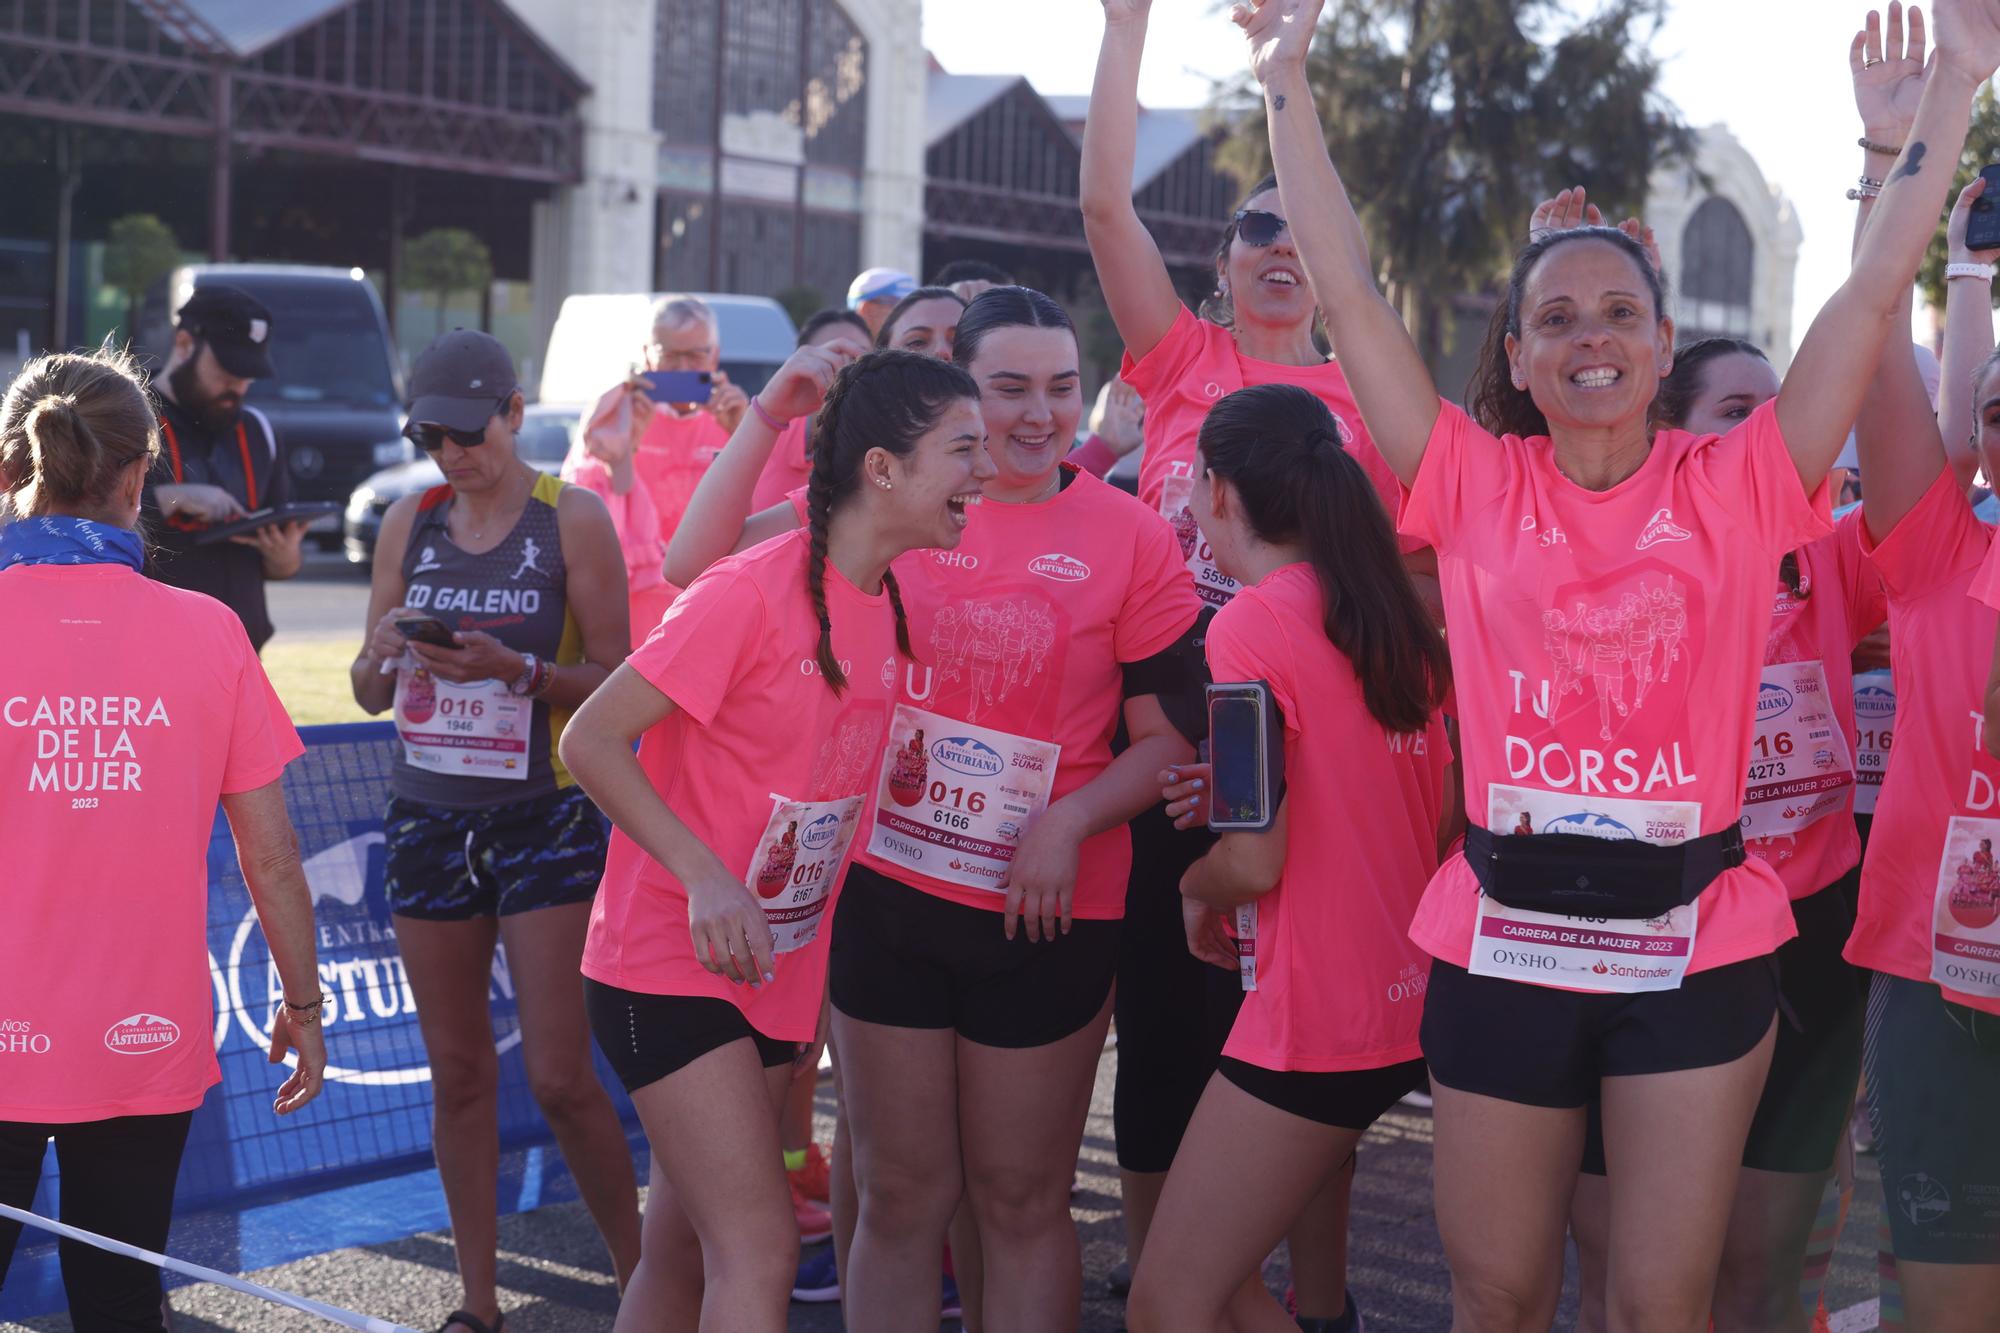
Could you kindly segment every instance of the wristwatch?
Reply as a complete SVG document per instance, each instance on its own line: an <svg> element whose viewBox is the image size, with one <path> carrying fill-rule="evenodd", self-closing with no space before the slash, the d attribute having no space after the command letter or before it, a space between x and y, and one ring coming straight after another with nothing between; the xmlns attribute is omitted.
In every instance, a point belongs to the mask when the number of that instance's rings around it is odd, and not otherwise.
<svg viewBox="0 0 2000 1333"><path fill-rule="evenodd" d="M536 655L532 653L523 653L524 671L508 686L510 694L517 696L526 696L530 694L538 675L539 665Z"/></svg>

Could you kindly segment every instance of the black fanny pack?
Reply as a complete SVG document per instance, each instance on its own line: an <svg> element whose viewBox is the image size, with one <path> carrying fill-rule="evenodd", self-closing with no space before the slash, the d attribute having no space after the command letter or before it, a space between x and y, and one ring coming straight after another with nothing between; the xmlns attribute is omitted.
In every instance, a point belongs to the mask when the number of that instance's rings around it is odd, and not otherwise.
<svg viewBox="0 0 2000 1333"><path fill-rule="evenodd" d="M1722 872L1744 864L1746 854L1740 828L1733 824L1722 831L1674 845L1658 845L1635 839L1609 841L1581 834L1528 834L1499 836L1477 825L1467 827L1464 855L1485 893L1509 908L1567 915L1624 920L1650 919L1694 901Z"/></svg>

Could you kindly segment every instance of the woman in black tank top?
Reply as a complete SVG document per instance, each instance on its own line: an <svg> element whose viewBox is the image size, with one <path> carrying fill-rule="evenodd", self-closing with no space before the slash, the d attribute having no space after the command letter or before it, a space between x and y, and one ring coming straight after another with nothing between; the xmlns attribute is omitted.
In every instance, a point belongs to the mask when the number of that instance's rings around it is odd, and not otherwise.
<svg viewBox="0 0 2000 1333"><path fill-rule="evenodd" d="M496 944L502 940L517 999L527 1079L610 1250L621 1286L639 1260L636 1183L622 1128L595 1073L578 972L591 903L602 874L607 835L603 818L562 767L555 745L561 726L630 650L624 566L611 520L597 496L535 471L515 454L523 407L506 348L485 334L459 330L438 339L416 362L408 435L442 468L446 484L395 503L385 516L375 559L365 646L350 670L355 699L371 715L393 708L400 743L387 816L387 893L432 1072L435 1153L452 1221L465 1302L445 1320L443 1333L496 1333L502 1326L495 1287L497 1204L497 1063L488 1001Z"/></svg>

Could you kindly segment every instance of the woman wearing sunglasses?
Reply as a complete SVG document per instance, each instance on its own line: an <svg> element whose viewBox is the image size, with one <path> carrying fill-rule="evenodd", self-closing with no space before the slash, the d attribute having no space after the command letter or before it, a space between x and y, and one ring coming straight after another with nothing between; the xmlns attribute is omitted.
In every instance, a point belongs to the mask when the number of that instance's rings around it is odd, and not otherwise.
<svg viewBox="0 0 2000 1333"><path fill-rule="evenodd" d="M539 473L515 454L524 406L506 347L484 333L456 329L433 343L415 363L408 436L441 466L447 483L399 501L386 513L374 568L365 646L350 670L355 700L372 715L393 707L400 739L387 813L386 891L432 1072L434 1149L453 1227L465 1303L445 1321L444 1333L495 1333L502 1326L495 1287L498 1152L496 1055L488 1005L496 942L504 942L517 1005L528 1081L612 1255L621 1288L640 1257L636 1183L622 1128L593 1069L579 968L592 900L604 868L608 834L602 817L562 764L556 746L566 720L626 656L629 646L625 576L619 542L603 503L587 490Z"/></svg>
<svg viewBox="0 0 2000 1333"><path fill-rule="evenodd" d="M1213 609L1228 603L1238 585L1220 571L1189 507L1195 485L1197 433L1211 406L1247 386L1290 383L1309 390L1331 410L1343 445L1361 464L1394 515L1395 479L1369 440L1342 368L1322 351L1314 336L1317 301L1298 258L1273 179L1260 182L1226 224L1214 256L1215 288L1198 313L1184 307L1158 249L1132 203L1138 117L1137 87L1151 0L1104 0L1106 24L1083 147L1082 210L1099 280L1126 350L1121 375L1145 403L1145 437L1138 496L1173 525L1202 600ZM1131 1263L1136 1266L1150 1217L1187 1124L1216 1063L1239 996L1234 978L1205 967L1185 946L1177 884L1206 846L1206 833L1176 833L1156 808L1133 825L1134 863L1116 997L1120 1060L1113 1110ZM1335 1320L1343 1315L1344 1177L1308 1214L1326 1219L1300 1244L1328 1261L1295 1267L1326 1276L1300 1290L1300 1314ZM1418 541L1400 543L1427 603L1435 607L1434 560Z"/></svg>

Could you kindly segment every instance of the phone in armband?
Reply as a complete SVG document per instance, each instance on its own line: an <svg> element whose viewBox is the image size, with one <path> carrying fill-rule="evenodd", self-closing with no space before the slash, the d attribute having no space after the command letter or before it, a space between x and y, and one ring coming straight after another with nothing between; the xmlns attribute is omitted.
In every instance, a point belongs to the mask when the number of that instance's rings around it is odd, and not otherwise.
<svg viewBox="0 0 2000 1333"><path fill-rule="evenodd" d="M1211 773L1208 827L1213 830L1263 831L1272 825L1283 793L1283 722L1265 681L1210 684L1206 687Z"/></svg>

